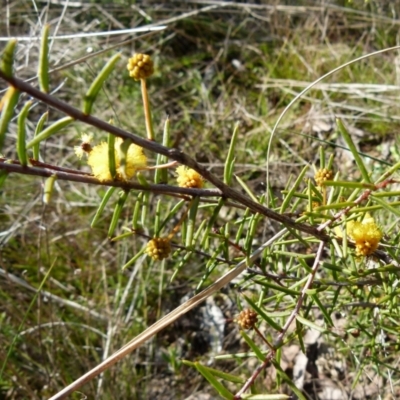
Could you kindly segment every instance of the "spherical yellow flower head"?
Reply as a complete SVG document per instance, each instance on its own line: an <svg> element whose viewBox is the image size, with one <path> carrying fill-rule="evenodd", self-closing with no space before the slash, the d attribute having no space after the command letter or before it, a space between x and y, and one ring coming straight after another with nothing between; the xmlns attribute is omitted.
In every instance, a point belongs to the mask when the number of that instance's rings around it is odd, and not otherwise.
<svg viewBox="0 0 400 400"><path fill-rule="evenodd" d="M317 186L321 187L322 185L323 187L324 182L328 180L332 180L333 178L333 171L326 169L328 168L322 168L324 169L319 169L315 174L314 178L316 182Z"/></svg>
<svg viewBox="0 0 400 400"><path fill-rule="evenodd" d="M147 158L144 154L142 148L134 144L130 145L127 152L125 174L125 179L121 169L120 162L120 151L118 150L122 142L122 138L117 138L115 141L115 156L116 170L117 174L116 179L119 180L131 179L137 170L146 167L147 163ZM108 154L108 143L103 142L92 148L92 149L88 156L88 164L91 168L94 176L101 181L113 180L109 169Z"/></svg>
<svg viewBox="0 0 400 400"><path fill-rule="evenodd" d="M355 241L356 247L356 256L367 256L373 253L378 247L379 243L383 236L382 232L372 218L368 218L362 222L356 221L351 221L347 224L346 229L349 236Z"/></svg>
<svg viewBox="0 0 400 400"><path fill-rule="evenodd" d="M151 239L147 244L145 251L146 254L156 261L162 260L168 257L171 252L171 248L170 241L168 238L161 238L158 237Z"/></svg>
<svg viewBox="0 0 400 400"><path fill-rule="evenodd" d="M133 55L128 61L127 68L129 72L130 77L136 80L145 79L149 77L154 73L154 69L153 62L150 57L151 56L144 54L138 53Z"/></svg>
<svg viewBox="0 0 400 400"><path fill-rule="evenodd" d="M84 154L86 154L90 153L92 149L91 142L93 138L93 134L89 134L83 133L81 136L81 145L79 146L74 146L74 151L76 155L80 160Z"/></svg>
<svg viewBox="0 0 400 400"><path fill-rule="evenodd" d="M202 177L199 173L192 169L188 168L185 166L180 166L176 169L178 186L180 187L191 188L202 188L204 184L203 178Z"/></svg>
<svg viewBox="0 0 400 400"><path fill-rule="evenodd" d="M253 328L258 321L257 320L257 314L255 311L247 309L242 311L237 318L236 321L242 329L249 329Z"/></svg>

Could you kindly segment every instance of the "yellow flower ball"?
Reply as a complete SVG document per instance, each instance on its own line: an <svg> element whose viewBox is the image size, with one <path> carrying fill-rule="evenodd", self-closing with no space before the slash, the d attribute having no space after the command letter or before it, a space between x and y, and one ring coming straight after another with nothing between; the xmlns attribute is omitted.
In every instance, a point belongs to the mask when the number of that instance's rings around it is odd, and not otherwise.
<svg viewBox="0 0 400 400"><path fill-rule="evenodd" d="M319 169L315 174L314 178L316 182L317 186L321 187L322 185L323 187L324 182L328 180L332 180L333 178L333 173L332 171L327 169L328 168L322 168L324 169Z"/></svg>
<svg viewBox="0 0 400 400"><path fill-rule="evenodd" d="M375 222L371 217L367 216L367 218L361 222L357 221L351 221L347 224L346 229L348 234L354 241L356 245L356 256L367 256L372 254L378 247L379 243L383 236L383 233Z"/></svg>
<svg viewBox="0 0 400 400"><path fill-rule="evenodd" d="M117 138L115 141L115 159L117 176L116 177L117 180L127 180L132 178L137 170L146 167L147 163L147 158L144 154L143 149L139 146L132 144L128 148L126 160L125 175L124 175L120 165L121 163L119 148L122 142L122 138ZM109 169L108 154L108 143L103 142L98 145L93 147L88 156L88 164L91 168L94 176L101 181L113 180Z"/></svg>
<svg viewBox="0 0 400 400"><path fill-rule="evenodd" d="M204 182L202 177L199 173L192 169L188 168L185 166L180 166L176 169L178 186L180 187L191 188L201 188L204 186Z"/></svg>
<svg viewBox="0 0 400 400"><path fill-rule="evenodd" d="M170 240L167 238L163 238L155 237L148 242L145 251L146 254L153 259L153 260L158 261L162 260L168 257L171 252L171 247Z"/></svg>
<svg viewBox="0 0 400 400"><path fill-rule="evenodd" d="M236 321L241 328L246 330L249 329L253 328L258 321L258 316L256 312L252 310L248 309L246 309L241 312L237 318Z"/></svg>
<svg viewBox="0 0 400 400"><path fill-rule="evenodd" d="M130 77L134 78L135 80L146 79L151 76L154 72L154 68L153 63L149 55L138 53L133 55L128 61L127 68L129 72Z"/></svg>

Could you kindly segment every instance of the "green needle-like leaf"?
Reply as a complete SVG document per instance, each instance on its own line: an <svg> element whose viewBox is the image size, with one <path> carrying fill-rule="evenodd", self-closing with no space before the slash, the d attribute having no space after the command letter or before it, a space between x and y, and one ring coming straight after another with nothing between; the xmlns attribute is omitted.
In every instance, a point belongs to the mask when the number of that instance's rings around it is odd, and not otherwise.
<svg viewBox="0 0 400 400"><path fill-rule="evenodd" d="M3 106L0 116L0 153L3 147L6 133L8 129L9 124L14 114L14 110L18 102L19 97L20 93L17 89L12 86L10 86L7 90L2 100Z"/></svg>
<svg viewBox="0 0 400 400"><path fill-rule="evenodd" d="M48 127L39 134L32 139L26 146L28 149L40 143L61 130L73 122L75 120L71 117L66 117L57 121Z"/></svg>
<svg viewBox="0 0 400 400"><path fill-rule="evenodd" d="M114 69L115 65L121 56L119 52L111 58L103 68L94 81L86 93L84 100L83 108L82 110L86 115L90 115L95 100L104 82L108 77Z"/></svg>
<svg viewBox="0 0 400 400"><path fill-rule="evenodd" d="M256 356L261 362L264 361L265 357L263 353L253 340L249 337L245 331L241 330L240 333L243 338L256 355Z"/></svg>
<svg viewBox="0 0 400 400"><path fill-rule="evenodd" d="M365 182L371 183L371 179L368 172L356 147L349 133L343 123L338 117L336 120L338 128L344 139L347 145L352 153L358 167Z"/></svg>
<svg viewBox="0 0 400 400"><path fill-rule="evenodd" d="M54 185L57 178L57 176L55 175L51 175L53 176L48 177L45 182L44 187L43 197L43 201L45 204L49 204L50 202L53 191Z"/></svg>
<svg viewBox="0 0 400 400"><path fill-rule="evenodd" d="M113 180L116 176L116 166L115 147L115 136L109 133L108 136L108 156L109 170L112 178Z"/></svg>
<svg viewBox="0 0 400 400"><path fill-rule="evenodd" d="M49 45L48 41L49 33L49 25L47 24L43 26L40 53L39 58L38 75L40 90L46 93L50 92L49 91L49 59L48 61L49 53Z"/></svg>
<svg viewBox="0 0 400 400"><path fill-rule="evenodd" d="M38 136L42 131L44 126L47 121L48 117L48 112L45 112L40 118L37 124L35 131L34 137ZM33 159L35 160L39 160L39 143L38 143L33 146Z"/></svg>
<svg viewBox="0 0 400 400"><path fill-rule="evenodd" d="M195 365L196 368L204 377L211 385L224 399L231 400L233 399L234 395L227 390L215 377L211 369L200 364L196 362Z"/></svg>
<svg viewBox="0 0 400 400"><path fill-rule="evenodd" d="M113 235L116 228L118 224L121 213L129 194L129 190L125 191L126 190L119 192L119 198L115 207L108 233L108 237L111 238Z"/></svg>
<svg viewBox="0 0 400 400"><path fill-rule="evenodd" d="M165 168L159 168L161 169L156 169L154 178L154 182L157 184L167 184L168 182L168 170ZM170 143L170 120L168 116L164 124L163 139L162 143L164 147L169 147ZM159 154L158 153L156 161L156 165L161 165L167 163L168 159L166 156Z"/></svg>
<svg viewBox="0 0 400 400"><path fill-rule="evenodd" d="M374 202L378 203L381 207L385 209L394 215L400 217L400 211L399 209L392 206L382 199L382 198L372 195L371 194L370 199L373 199Z"/></svg>
<svg viewBox="0 0 400 400"><path fill-rule="evenodd" d="M20 113L18 117L17 126L18 127L17 132L17 152L20 163L23 166L27 166L28 159L26 149L26 119L30 108L33 102L28 101L24 106Z"/></svg>
<svg viewBox="0 0 400 400"><path fill-rule="evenodd" d="M237 123L236 122L232 136L228 153L224 168L224 183L228 185L230 185L234 169L235 157L235 148L237 140L237 138L239 130L239 124Z"/></svg>
<svg viewBox="0 0 400 400"><path fill-rule="evenodd" d="M268 325L269 325L273 328L278 331L278 332L282 330L282 327L278 324L270 317L264 312L263 308L258 306L255 302L248 297L249 296L244 295L245 298L248 303L257 313L262 319L266 321Z"/></svg>
<svg viewBox="0 0 400 400"><path fill-rule="evenodd" d="M303 179L305 175L308 170L309 166L307 164L300 173L296 180L289 191L282 204L280 211L280 213L284 213L288 207L291 201L293 196L301 182L303 182Z"/></svg>
<svg viewBox="0 0 400 400"><path fill-rule="evenodd" d="M240 178L236 175L235 174L235 178L236 178L238 182L249 196L252 200L258 203L259 201L257 198L245 182Z"/></svg>
<svg viewBox="0 0 400 400"><path fill-rule="evenodd" d="M104 196L91 223L91 227L94 228L101 216L109 200L113 194L117 189L116 187L110 187L107 191Z"/></svg>
<svg viewBox="0 0 400 400"><path fill-rule="evenodd" d="M17 42L17 40L15 39L11 39L7 44L2 54L0 65L0 70L8 77L12 77L13 73L13 69L14 53Z"/></svg>
<svg viewBox="0 0 400 400"><path fill-rule="evenodd" d="M187 248L191 248L193 244L193 237L194 231L196 224L196 219L200 197L196 196L197 197L194 197L190 205L190 208L189 212L187 230L185 240L185 245Z"/></svg>
<svg viewBox="0 0 400 400"><path fill-rule="evenodd" d="M122 174L125 179L127 178L126 174L127 156L129 148L132 143L131 139L124 139L119 147L120 171L121 169Z"/></svg>
<svg viewBox="0 0 400 400"><path fill-rule="evenodd" d="M297 315L296 318L300 323L312 329L316 330L320 332L325 332L326 330L324 327L317 325L308 320L304 318L299 315Z"/></svg>
<svg viewBox="0 0 400 400"><path fill-rule="evenodd" d="M236 376L213 368L208 367L204 367L206 368L215 376L224 380L235 383L244 383L245 381L244 379ZM196 367L196 363L188 361L189 360L182 360L182 364L192 367Z"/></svg>

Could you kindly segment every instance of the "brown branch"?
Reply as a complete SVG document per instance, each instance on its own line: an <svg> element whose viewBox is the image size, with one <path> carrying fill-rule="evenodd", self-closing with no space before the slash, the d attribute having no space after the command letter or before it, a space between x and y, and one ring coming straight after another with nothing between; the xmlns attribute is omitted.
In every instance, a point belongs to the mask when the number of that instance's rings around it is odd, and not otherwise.
<svg viewBox="0 0 400 400"><path fill-rule="evenodd" d="M321 261L323 250L325 243L321 241L315 258L313 267L311 272L304 286L294 309L290 315L280 333L274 343L273 349L278 349L282 344L284 338L291 324L295 319L297 315L298 315L308 291L312 286L313 281L317 272ZM259 366L257 368L239 391L234 395L234 400L242 399L242 395L252 386L256 379L259 375L266 367L271 361L275 355L275 351L271 350L266 357L262 364Z"/></svg>
<svg viewBox="0 0 400 400"><path fill-rule="evenodd" d="M165 147L155 142L151 141L112 125L93 116L84 114L83 112L56 98L39 90L20 79L13 77L7 77L0 69L0 77L19 90L28 94L54 108L61 111L75 119L104 131L115 135L122 138L129 139L134 143L139 146L155 153L163 155L195 170L200 174L208 181L220 189L225 197L235 200L248 208L255 213L258 213L283 224L288 227L296 229L314 236L322 240L328 241L329 237L312 226L305 224L299 223L284 215L282 215L256 202L225 184L202 165L178 149Z"/></svg>
<svg viewBox="0 0 400 400"><path fill-rule="evenodd" d="M9 172L14 172L22 174L45 177L56 176L58 180L62 180L107 186L120 187L124 189L131 189L143 191L150 191L155 193L170 194L175 194L191 196L210 197L220 197L224 195L217 189L200 189L182 188L177 186L161 184L150 184L146 186L134 182L120 181L100 181L93 176L81 171L68 169L63 169L59 167L54 168L48 164L46 164L46 168L30 166L25 167L21 165L17 161L0 158L0 169Z"/></svg>

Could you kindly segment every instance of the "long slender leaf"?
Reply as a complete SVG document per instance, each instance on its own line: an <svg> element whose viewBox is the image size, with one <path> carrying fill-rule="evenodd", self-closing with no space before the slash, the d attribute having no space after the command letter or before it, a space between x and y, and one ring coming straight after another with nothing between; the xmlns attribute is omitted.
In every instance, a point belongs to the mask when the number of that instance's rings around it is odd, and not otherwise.
<svg viewBox="0 0 400 400"><path fill-rule="evenodd" d="M162 183L163 184L167 184L168 182L168 170L165 168L160 168L155 171L154 180L155 183L158 184ZM170 145L170 119L168 116L164 124L163 137L162 143L165 147L169 147ZM160 165L165 163L169 160L166 156L159 154L158 153L156 161L156 165Z"/></svg>
<svg viewBox="0 0 400 400"><path fill-rule="evenodd" d="M39 57L38 76L40 89L47 94L49 91L49 39L48 41L49 33L49 25L45 24L42 31L41 44Z"/></svg>
<svg viewBox="0 0 400 400"><path fill-rule="evenodd" d="M336 121L338 128L344 139L347 145L352 153L358 167L365 182L371 183L371 179L369 174L355 145L350 135L345 126L341 120L341 119L337 118Z"/></svg>
<svg viewBox="0 0 400 400"><path fill-rule="evenodd" d="M116 167L115 146L115 136L110 133L108 135L108 159L109 171L112 178L113 179L115 179L116 175Z"/></svg>
<svg viewBox="0 0 400 400"><path fill-rule="evenodd" d="M32 105L32 101L28 101L24 106L21 111L18 117L17 124L17 152L19 160L22 166L27 166L28 159L26 149L26 122L27 116Z"/></svg>
<svg viewBox="0 0 400 400"><path fill-rule="evenodd" d="M235 148L237 140L239 129L239 125L240 124L236 123L234 129L231 140L230 145L225 163L224 170L224 183L228 185L230 185L234 169L235 152Z"/></svg>
<svg viewBox="0 0 400 400"><path fill-rule="evenodd" d="M207 367L206 367L213 375L224 380L235 383L244 383L245 381L244 379L239 377L213 368ZM188 361L189 360L182 360L182 363L187 366L196 367L196 363Z"/></svg>
<svg viewBox="0 0 400 400"><path fill-rule="evenodd" d="M243 338L256 355L257 358L262 362L264 361L265 357L263 354L263 352L261 350L251 338L247 335L245 331L241 330L240 333Z"/></svg>
<svg viewBox="0 0 400 400"><path fill-rule="evenodd" d="M14 111L19 99L20 93L17 89L10 85L5 94L1 100L0 129L0 153L4 144L6 133L8 129L9 124L14 114Z"/></svg>
<svg viewBox="0 0 400 400"><path fill-rule="evenodd" d="M125 203L127 199L129 194L129 190L124 190L119 193L119 197L116 205L114 211L110 225L108 233L108 237L111 238L113 235L119 221L120 216Z"/></svg>
<svg viewBox="0 0 400 400"><path fill-rule="evenodd" d="M309 168L309 166L305 166L298 176L296 180L289 191L287 195L283 201L281 206L280 213L284 213L288 207L291 201L293 196L300 184L302 182L305 175Z"/></svg>
<svg viewBox="0 0 400 400"><path fill-rule="evenodd" d="M48 112L45 112L40 118L36 126L35 130L34 137L38 136L42 131L44 126L47 121L48 117ZM39 143L37 143L37 144L33 146L33 159L35 160L39 160Z"/></svg>
<svg viewBox="0 0 400 400"><path fill-rule="evenodd" d="M93 228L97 223L101 216L109 200L113 194L117 189L116 187L110 187L107 191L104 196L91 223L91 227Z"/></svg>
<svg viewBox="0 0 400 400"><path fill-rule="evenodd" d="M192 248L193 244L193 236L196 223L196 220L199 202L200 202L200 197L196 196L197 197L194 197L190 205L190 209L189 212L187 230L185 240L185 245L188 249Z"/></svg>
<svg viewBox="0 0 400 400"><path fill-rule="evenodd" d="M57 121L48 127L39 134L32 139L26 146L28 149L38 144L42 141L47 139L51 136L57 133L64 128L73 122L75 120L71 117L66 117Z"/></svg>
<svg viewBox="0 0 400 400"><path fill-rule="evenodd" d="M278 331L282 331L282 327L278 324L270 317L264 312L263 308L259 307L256 302L255 302L247 296L245 294L244 297L248 303L257 313L265 322L273 328Z"/></svg>
<svg viewBox="0 0 400 400"><path fill-rule="evenodd" d="M115 54L106 64L91 85L86 94L84 98L84 102L82 111L87 115L90 115L95 100L104 82L108 77L114 69L115 65L121 57L120 53Z"/></svg>
<svg viewBox="0 0 400 400"><path fill-rule="evenodd" d="M14 56L15 48L17 43L17 39L11 39L7 44L3 51L0 63L0 68L3 73L8 77L12 77L13 73L13 68Z"/></svg>
<svg viewBox="0 0 400 400"><path fill-rule="evenodd" d="M228 400L232 400L234 395L227 390L214 376L210 368L204 366L196 362L195 365L196 368L204 377L211 385L223 398Z"/></svg>
<svg viewBox="0 0 400 400"><path fill-rule="evenodd" d="M383 208L390 212L391 213L399 217L400 217L400 209L394 207L389 204L382 199L373 195L371 195L370 198L377 203Z"/></svg>

